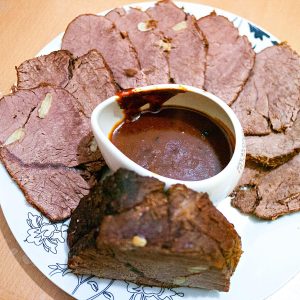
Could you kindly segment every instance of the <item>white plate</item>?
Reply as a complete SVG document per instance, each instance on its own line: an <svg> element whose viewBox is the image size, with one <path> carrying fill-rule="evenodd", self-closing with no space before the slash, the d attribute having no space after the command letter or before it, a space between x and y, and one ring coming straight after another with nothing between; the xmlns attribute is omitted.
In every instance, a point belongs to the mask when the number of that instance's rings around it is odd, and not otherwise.
<svg viewBox="0 0 300 300"><path fill-rule="evenodd" d="M12 181L2 165L0 165L0 194L1 206L11 231L24 251L33 263L39 268L41 272L63 290L78 299L129 300L178 300L203 299L258 300L267 298L282 286L300 271L300 227L299 214L296 213L271 222L257 220L251 217L245 216L230 206L229 198L223 201L217 206L235 226L242 239L243 255L232 278L230 292L224 293L184 288L170 289L143 287L122 281L105 280L90 276L78 276L71 273L67 266L67 260L68 248L66 242L66 230L69 222L53 224L28 204L16 184ZM216 9L217 13L225 16L232 20L241 33L248 36L256 52L276 43L277 39L273 36L242 18L227 12ZM178 4L197 17L209 14L213 9L212 7L196 4L178 2ZM61 34L44 47L39 54L46 54L60 48ZM151 3L140 3L135 6L145 8L149 7Z"/></svg>

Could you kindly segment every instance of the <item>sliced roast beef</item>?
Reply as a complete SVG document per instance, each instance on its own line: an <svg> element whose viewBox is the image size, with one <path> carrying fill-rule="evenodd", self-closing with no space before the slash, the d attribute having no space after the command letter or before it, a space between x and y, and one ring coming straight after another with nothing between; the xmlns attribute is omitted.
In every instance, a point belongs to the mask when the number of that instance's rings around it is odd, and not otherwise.
<svg viewBox="0 0 300 300"><path fill-rule="evenodd" d="M78 57L83 55L93 49L98 50L104 58L108 65L112 71L115 80L121 88L129 88L146 85L145 76L141 71L136 52L127 36L123 34L116 28L115 24L105 17L93 15L80 15L73 20L68 26L63 37L62 44L62 49L68 50Z"/></svg>
<svg viewBox="0 0 300 300"><path fill-rule="evenodd" d="M252 213L255 208L257 204L257 196L255 187L256 183L260 178L268 173L269 169L258 165L250 161L246 161L246 165L241 178L235 190L232 194L232 200L231 204L235 207L240 209L244 213L248 213L248 214Z"/></svg>
<svg viewBox="0 0 300 300"><path fill-rule="evenodd" d="M154 7L149 7L146 11L152 18L158 22L158 28L163 31L162 32L167 34L170 35L174 35L173 30L174 25L178 24L186 20L187 15L186 14L183 9L180 8L175 5L175 3L169 0L164 0L162 1L156 2Z"/></svg>
<svg viewBox="0 0 300 300"><path fill-rule="evenodd" d="M97 194L92 193L81 201L71 221L68 233L68 239L72 241L69 256L68 265L74 272L82 274L93 274L101 277L128 280L140 284L171 287L178 286L187 286L228 291L230 278L236 267L241 254L241 241L234 228L209 200L207 194L197 193L187 188L183 185L173 185L168 191L164 191L164 184L150 178L139 176L128 170L119 170L107 179L103 183ZM104 215L98 208L111 201L110 195L115 193L116 184L123 181L120 199L125 199L126 204L115 211L107 210ZM137 189L136 182L140 182L145 188ZM117 202L120 197L116 195ZM78 240L74 243L74 237Z"/></svg>
<svg viewBox="0 0 300 300"><path fill-rule="evenodd" d="M16 139L18 135L22 135L22 127L27 123L28 119L32 112L37 106L40 100L33 91L28 90L24 90L10 95L4 96L0 101L0 146L4 144L9 144L15 135Z"/></svg>
<svg viewBox="0 0 300 300"><path fill-rule="evenodd" d="M64 166L38 165L33 163L25 164L13 155L4 147L1 152L1 159L13 180L15 180L24 194L28 202L34 206L52 221L59 221L68 218L77 206L81 198L88 194L90 189L95 183L94 179L89 172L77 170L73 168L68 168Z"/></svg>
<svg viewBox="0 0 300 300"><path fill-rule="evenodd" d="M147 83L148 85L157 84L169 83L169 68L166 54L163 49L159 45L163 40L163 36L157 28L156 22L151 19L148 14L136 8L132 8L127 12L122 8L118 8L109 12L106 16L115 23L117 27L122 33L127 34L137 52L138 57L141 65L142 70L146 77Z"/></svg>
<svg viewBox="0 0 300 300"><path fill-rule="evenodd" d="M206 60L206 64L204 88L222 99L229 105L233 103L242 89L249 76L251 70L254 64L255 54L249 41L246 36L240 36L237 28L225 17L217 15L214 11L211 14L199 19L197 23L204 35L208 43L208 50Z"/></svg>
<svg viewBox="0 0 300 300"><path fill-rule="evenodd" d="M101 54L95 50L91 50L91 51L75 60L72 70L72 77L66 86L66 88L78 101L84 114L89 118L93 110L99 103L115 94L119 90L113 79L112 74L109 68L106 64Z"/></svg>
<svg viewBox="0 0 300 300"><path fill-rule="evenodd" d="M266 136L250 136L246 137L247 158L265 166L275 167L280 165L284 163L299 152L300 148L300 113L299 111L297 118L292 127L281 133L272 133Z"/></svg>
<svg viewBox="0 0 300 300"><path fill-rule="evenodd" d="M82 197L87 194L95 181L94 172L99 171L105 164L100 152L98 149L90 129L89 119L81 115L77 109L76 104L77 100L64 89L50 86L43 86L30 90L20 90L0 100L0 110L3 115L3 120L1 124L1 146L0 151L1 159L11 176L18 184L24 193L27 200L53 221L57 221L67 218L76 207Z"/></svg>
<svg viewBox="0 0 300 300"><path fill-rule="evenodd" d="M29 89L34 88L44 83L60 87L65 87L71 75L72 54L68 51L64 50L60 50L49 53L50 54L37 57L27 60L20 65L17 69L17 75L18 79L17 86L18 89Z"/></svg>
<svg viewBox="0 0 300 300"><path fill-rule="evenodd" d="M119 90L112 76L112 72L104 60L101 54L95 50L92 50L86 54L74 60L69 52L65 50L59 51L51 52L50 54L35 58L26 61L17 69L18 75L18 89L31 89L41 85L51 85L65 88L78 100L78 104L77 108L81 111L88 117L90 117L92 110L102 101L114 95Z"/></svg>
<svg viewBox="0 0 300 300"><path fill-rule="evenodd" d="M154 7L151 7L146 11L151 18L152 19L157 22L157 28L164 34L164 39L158 43L160 48L165 51L168 55L170 74L171 79L174 83L191 85L202 88L204 83L204 75L206 60L206 52L207 48L205 39L196 22L194 16L188 15L181 9L175 5L172 1L165 0L156 3Z"/></svg>
<svg viewBox="0 0 300 300"><path fill-rule="evenodd" d="M238 184L238 186L254 185L257 180L261 177L267 174L267 172L271 170L271 168L265 166L259 165L252 161L246 160L245 167L241 178Z"/></svg>
<svg viewBox="0 0 300 300"><path fill-rule="evenodd" d="M83 117L77 110L75 106L76 99L64 89L47 86L30 90L36 99L36 105L30 109L30 113L28 114L24 123L15 131L8 132L9 136L5 138L5 143L10 152L21 160L26 164L32 163L43 164L61 164L68 167L77 166L81 164L95 161L101 157L100 153L94 145L95 143L90 128L89 120ZM7 102L17 97L26 100L26 96L29 91L21 90L14 94L5 98ZM19 121L12 118L6 121L10 123Z"/></svg>
<svg viewBox="0 0 300 300"><path fill-rule="evenodd" d="M296 119L298 111L300 110L300 57L286 44L279 45L270 47L257 54L254 66L247 83L232 107L241 122L246 135L264 135L268 134L272 131L281 132L291 127Z"/></svg>
<svg viewBox="0 0 300 300"><path fill-rule="evenodd" d="M296 156L286 163L273 170L264 169L258 166L252 168L251 172L252 176L248 176L247 181L243 180L242 184L236 190L236 195L232 201L232 205L245 213L251 214L264 219L275 219L280 216L296 211L300 211L300 178L299 174L300 164L300 154L297 154Z"/></svg>

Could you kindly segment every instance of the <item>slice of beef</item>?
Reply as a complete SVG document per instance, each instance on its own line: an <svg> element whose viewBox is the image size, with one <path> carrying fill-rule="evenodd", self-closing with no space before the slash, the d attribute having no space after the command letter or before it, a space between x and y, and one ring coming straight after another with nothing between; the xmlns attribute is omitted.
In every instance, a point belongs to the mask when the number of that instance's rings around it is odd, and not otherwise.
<svg viewBox="0 0 300 300"><path fill-rule="evenodd" d="M13 94L4 97L0 102L1 114L3 111L3 118L0 123L1 127L1 145L0 149L1 159L11 176L18 184L25 195L27 201L37 208L44 214L53 221L62 220L70 216L71 212L75 209L80 199L88 193L90 188L95 182L94 173L100 170L105 164L99 150L97 150L96 144L90 129L89 120L81 115L76 107L76 99L64 89L50 86L42 86L31 90L19 90Z"/></svg>
<svg viewBox="0 0 300 300"><path fill-rule="evenodd" d="M292 127L287 129L284 133L272 133L266 136L250 136L246 137L247 158L265 166L275 167L280 165L284 163L290 159L299 152L300 148L300 113L299 111L297 118Z"/></svg>
<svg viewBox="0 0 300 300"><path fill-rule="evenodd" d="M16 68L18 81L17 82L17 89L29 89L34 88L44 83L60 87L65 87L68 82L71 75L72 55L69 51L64 50L60 50L49 53L50 54L37 57L24 61L20 66Z"/></svg>
<svg viewBox="0 0 300 300"><path fill-rule="evenodd" d="M68 218L77 206L81 198L88 194L90 189L95 183L94 179L89 172L77 170L73 168L68 168L64 166L38 165L33 163L25 164L13 155L4 147L1 152L1 159L10 175L17 183L24 194L27 201L41 212L52 221L59 221Z"/></svg>
<svg viewBox="0 0 300 300"><path fill-rule="evenodd" d="M256 191L256 182L265 175L268 174L269 169L265 168L254 163L250 161L246 161L246 163L244 171L236 189L232 194L232 199L231 204L235 207L239 209L244 213L250 214L254 211L257 204L258 203Z"/></svg>
<svg viewBox="0 0 300 300"><path fill-rule="evenodd" d="M232 205L245 213L252 214L260 218L273 220L280 216L300 210L300 179L299 175L300 163L300 154L299 154L286 163L273 170L266 170L258 166L252 171L253 177L248 179L248 183L243 182L236 190L236 195L232 201Z"/></svg>
<svg viewBox="0 0 300 300"><path fill-rule="evenodd" d="M132 8L127 12L122 8L116 8L105 16L115 23L117 27L123 34L127 34L137 52L138 58L140 62L143 73L146 75L147 83L148 85L157 84L169 83L169 70L168 61L166 55L161 47L159 47L160 42L163 41L163 36L157 28L156 22L152 20L147 13L136 8Z"/></svg>
<svg viewBox="0 0 300 300"><path fill-rule="evenodd" d="M298 111L300 110L300 57L287 44L279 44L265 49L257 54L254 66L247 83L232 107L241 122L246 135L264 135L268 134L272 131L281 132L291 127L296 119Z"/></svg>
<svg viewBox="0 0 300 300"><path fill-rule="evenodd" d="M164 39L158 44L162 49L167 52L168 56L171 80L175 83L181 84L185 84L202 88L204 83L204 75L206 60L207 45L204 37L196 22L194 16L188 15L181 9L175 5L172 1L164 0L156 3L154 7L148 8L146 12L151 18L157 22L157 28L164 34Z"/></svg>
<svg viewBox="0 0 300 300"><path fill-rule="evenodd" d="M40 100L33 91L27 90L22 91L14 93L15 94L7 95L0 99L0 146L8 142L10 142L6 140L15 132L19 132L17 131L24 126L28 120L28 118L32 112L37 106Z"/></svg>
<svg viewBox="0 0 300 300"><path fill-rule="evenodd" d="M164 0L162 1L156 2L154 6L153 7L149 7L146 11L153 19L154 20L158 21L158 27L163 33L167 33L172 36L174 30L172 28L177 24L183 21L185 21L187 16L183 9L179 8L173 1L169 0Z"/></svg>
<svg viewBox="0 0 300 300"><path fill-rule="evenodd" d="M10 116L5 120L10 123L16 122L20 128L16 129L22 134L16 138L14 138L15 131L7 131L6 142L6 146L12 154L21 159L23 163L27 164L31 163L46 164L60 164L69 167L77 166L81 164L95 161L101 157L100 153L94 145L95 143L90 128L89 120L83 117L75 107L76 99L64 89L47 86L32 89L30 93L22 89L11 96L7 96L4 100L8 103L12 100L11 105L16 105L16 112L19 110L15 99L21 99L25 102L29 94L29 100L35 97L35 107L29 102L30 107L27 111L29 112L25 118L22 117L23 123L16 117L15 119Z"/></svg>
<svg viewBox="0 0 300 300"><path fill-rule="evenodd" d="M136 52L127 36L122 34L116 27L114 23L104 16L100 16L88 14L76 17L68 26L63 37L62 44L62 49L68 50L78 57L83 55L93 49L98 50L104 58L108 65L112 71L115 80L122 89L146 85L145 77L141 70Z"/></svg>
<svg viewBox="0 0 300 300"><path fill-rule="evenodd" d="M255 184L255 183L261 176L266 175L270 168L259 165L251 161L247 160L246 159L245 168L241 178L238 184L238 186L242 186L246 187L247 186L251 186Z"/></svg>
<svg viewBox="0 0 300 300"><path fill-rule="evenodd" d="M255 54L249 41L246 36L240 36L237 28L225 17L217 15L214 11L211 14L199 19L197 23L204 35L208 43L208 51L206 59L206 64L204 88L222 99L229 105L233 103L242 89L249 76L250 72L253 67L255 58Z"/></svg>
<svg viewBox="0 0 300 300"><path fill-rule="evenodd" d="M113 79L111 71L104 60L101 54L97 50L92 50L74 61L74 65L72 69L72 76L65 88L77 99L81 106L81 111L89 118L93 110L99 103L114 95L119 90Z"/></svg>
<svg viewBox="0 0 300 300"><path fill-rule="evenodd" d="M89 118L91 113L97 104L106 99L114 95L119 89L114 80L110 69L99 52L95 50L91 50L86 54L74 60L70 52L65 50L60 50L49 54L26 61L18 67L18 89L31 89L41 85L50 85L58 87L63 87L71 93L78 101L77 109L81 111Z"/></svg>
<svg viewBox="0 0 300 300"><path fill-rule="evenodd" d="M233 227L213 205L208 198L207 194L197 193L181 185L174 185L168 191L164 191L164 185L156 180L136 175L131 171L119 170L104 181L99 195L84 198L77 209L69 229L69 235L73 242L75 235L77 240L71 247L68 264L73 271L80 274L94 274L101 277L129 280L138 284L173 287L178 286L188 286L227 291L229 287L229 280L236 267L241 254L241 244L240 239ZM121 190L113 198L120 203L122 198L129 204L112 212L108 209L103 217L103 210L99 213L96 209L105 202L111 202L110 193L115 193L115 189L122 181L122 177L124 181ZM85 214L86 207L91 213ZM135 182L140 182L138 190ZM126 192L127 182L130 182ZM94 222L86 219L94 219Z"/></svg>

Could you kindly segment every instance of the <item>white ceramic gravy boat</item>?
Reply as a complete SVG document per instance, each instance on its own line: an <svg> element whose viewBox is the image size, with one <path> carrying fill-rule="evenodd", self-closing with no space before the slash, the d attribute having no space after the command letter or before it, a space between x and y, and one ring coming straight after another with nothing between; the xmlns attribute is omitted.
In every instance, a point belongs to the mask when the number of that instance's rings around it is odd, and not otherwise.
<svg viewBox="0 0 300 300"><path fill-rule="evenodd" d="M178 93L162 105L175 105L193 109L202 112L225 125L231 132L235 139L235 145L233 154L231 159L227 166L220 172L214 176L203 180L195 181L191 181L179 180L165 177L152 172L142 167L123 154L109 139L109 135L117 122L123 119L124 115L117 102L120 96L114 96L99 104L94 110L91 117L92 128L96 141L107 164L112 171L115 171L121 167L132 170L143 176L155 177L166 183L167 189L171 184L181 183L194 190L200 192L207 192L212 201L216 202L223 199L231 193L237 184L242 174L244 168L246 151L245 146L245 141L242 127L238 119L230 107L217 97L205 91L191 86L172 84L165 84L161 85L155 85L132 89L132 93L140 93L159 90L184 91L183 93Z"/></svg>

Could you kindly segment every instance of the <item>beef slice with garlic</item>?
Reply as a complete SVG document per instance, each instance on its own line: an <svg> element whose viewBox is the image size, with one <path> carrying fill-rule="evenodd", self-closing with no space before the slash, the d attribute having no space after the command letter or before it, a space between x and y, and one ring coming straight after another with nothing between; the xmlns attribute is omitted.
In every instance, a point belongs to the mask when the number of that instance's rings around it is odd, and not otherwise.
<svg viewBox="0 0 300 300"><path fill-rule="evenodd" d="M185 84L201 88L203 88L207 48L206 41L202 33L197 24L195 17L187 14L180 8L175 5L172 1L164 0L156 3L154 7L151 7L146 10L147 14L157 23L157 28L163 33L164 39L159 41L159 47L168 54L167 55L169 65L171 82L181 84Z"/></svg>
<svg viewBox="0 0 300 300"><path fill-rule="evenodd" d="M169 69L167 57L167 52L159 45L163 39L162 33L158 30L156 21L151 19L151 17L145 12L139 9L131 8L127 11L122 8L116 8L105 16L115 23L117 27L123 34L127 34L138 55L142 70L146 77L148 85L157 84L169 83Z"/></svg>
<svg viewBox="0 0 300 300"><path fill-rule="evenodd" d="M77 101L73 96L64 89L46 86L30 90L30 96L34 98L35 105L30 106L29 112L22 122L17 118L18 126L17 130L21 131L21 135L14 139L14 135L16 131L11 130L6 137L6 146L11 153L23 161L23 163L50 164L60 164L68 167L72 167L98 160L100 154L94 146L95 143L90 128L89 120L81 115L76 106ZM15 101L15 97L24 99L25 104L29 92L21 90L14 94L5 98L6 102ZM13 124L16 120L12 118L8 122Z"/></svg>

